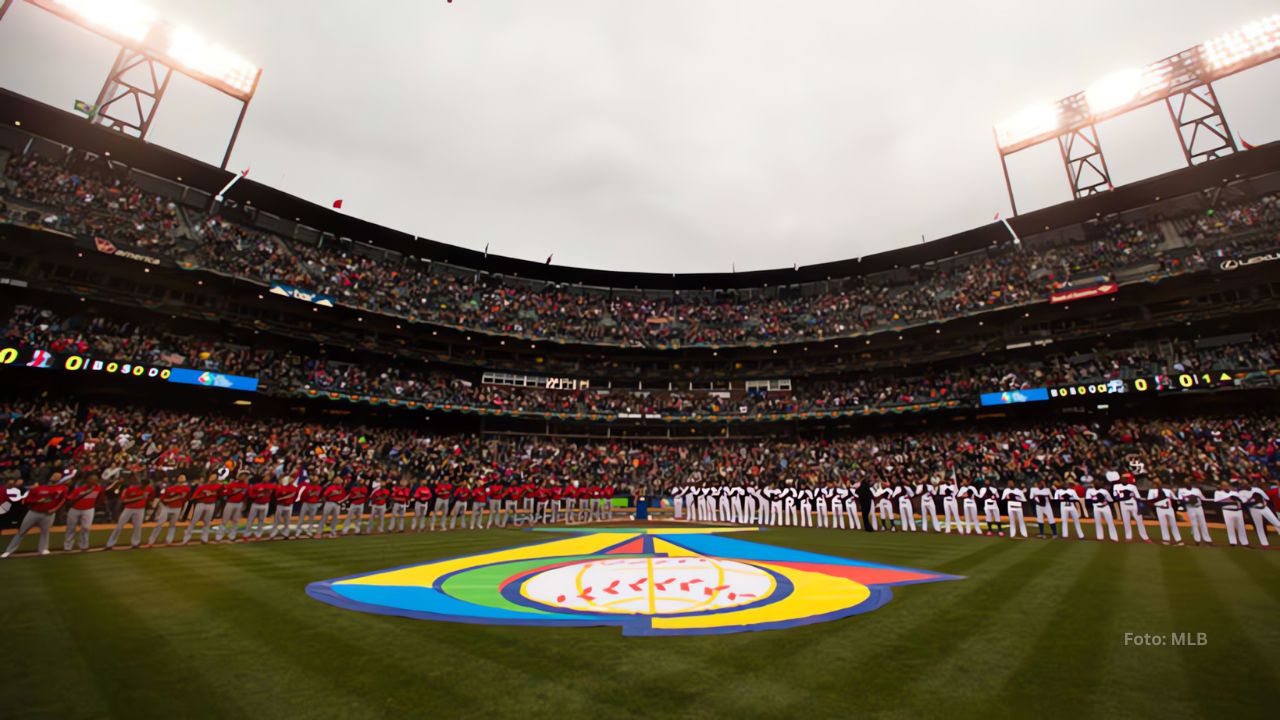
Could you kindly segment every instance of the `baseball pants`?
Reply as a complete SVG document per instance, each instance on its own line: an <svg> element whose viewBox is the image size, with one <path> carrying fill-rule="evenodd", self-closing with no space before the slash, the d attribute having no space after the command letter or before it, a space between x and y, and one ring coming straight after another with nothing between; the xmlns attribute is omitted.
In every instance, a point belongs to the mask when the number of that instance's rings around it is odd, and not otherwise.
<svg viewBox="0 0 1280 720"><path fill-rule="evenodd" d="M1270 508L1264 507L1251 507L1250 512L1261 546L1265 547L1269 546L1266 523L1268 523L1280 533L1280 522Z"/></svg>
<svg viewBox="0 0 1280 720"><path fill-rule="evenodd" d="M142 532L142 527L145 517L145 508L124 508L113 531L109 537L105 547L110 550L116 543L126 524L132 524L131 547L136 548L141 544Z"/></svg>
<svg viewBox="0 0 1280 720"><path fill-rule="evenodd" d="M1190 526L1194 542L1199 543L1203 542L1208 543L1212 542L1207 525L1204 510L1202 506L1187 506L1185 513Z"/></svg>
<svg viewBox="0 0 1280 720"><path fill-rule="evenodd" d="M1056 520L1052 508L1046 505L1036 505L1036 521L1039 526L1039 535L1044 536L1046 526L1051 534L1056 532Z"/></svg>
<svg viewBox="0 0 1280 720"><path fill-rule="evenodd" d="M1097 540L1104 540L1104 523L1112 542L1118 542L1118 535L1114 523L1114 517L1111 508L1105 505L1094 508L1094 520L1096 536Z"/></svg>
<svg viewBox="0 0 1280 720"><path fill-rule="evenodd" d="M1124 535L1126 542L1132 540L1132 532L1130 526L1130 520L1136 524L1138 536L1144 541L1150 541L1141 515L1138 510L1138 504L1134 501L1129 501L1125 501L1120 504L1120 513L1121 519L1124 529Z"/></svg>
<svg viewBox="0 0 1280 720"><path fill-rule="evenodd" d="M1182 541L1178 527L1175 513L1172 508L1156 508L1156 516L1159 523L1162 541L1165 543L1181 543Z"/></svg>
<svg viewBox="0 0 1280 720"><path fill-rule="evenodd" d="M426 529L427 525L427 518L430 508L430 503L418 501L414 506L414 513L410 525L411 532L420 532Z"/></svg>
<svg viewBox="0 0 1280 720"><path fill-rule="evenodd" d="M270 536L273 539L282 532L285 538L290 537L290 526L292 521L293 509L293 504L283 505L278 504L275 511L272 524L272 528Z"/></svg>
<svg viewBox="0 0 1280 720"><path fill-rule="evenodd" d="M963 532L962 527L959 510L959 505L957 499L953 497L946 497L943 502L944 518L944 532L951 533L954 524L957 532Z"/></svg>
<svg viewBox="0 0 1280 720"><path fill-rule="evenodd" d="M448 516L448 529L453 530L458 522L460 518L465 520L464 516L466 512L468 503L465 501L458 501L453 503Z"/></svg>
<svg viewBox="0 0 1280 720"><path fill-rule="evenodd" d="M195 533L197 523L203 523L203 529L201 542L207 544L216 508L215 503L198 503L194 507L184 535L183 544L189 542Z"/></svg>
<svg viewBox="0 0 1280 720"><path fill-rule="evenodd" d="M916 531L916 527L911 499L906 498L899 499L899 514L901 519L901 523L904 531Z"/></svg>
<svg viewBox="0 0 1280 720"><path fill-rule="evenodd" d="M326 501L323 506L321 518L321 536L327 531L333 537L337 537L340 529L341 517L340 519L341 507L339 503Z"/></svg>
<svg viewBox="0 0 1280 720"><path fill-rule="evenodd" d="M450 510L450 500L447 498L441 498L437 497L434 502L433 511L430 520L429 529L433 532L436 528L436 520L440 519L441 530L446 530L447 517Z"/></svg>
<svg viewBox="0 0 1280 720"><path fill-rule="evenodd" d="M173 544L175 532L182 513L182 507L170 507L162 505L158 507L156 514L156 524L151 534L148 544L154 545L157 539L160 535L167 522L168 530L166 540L166 544Z"/></svg>
<svg viewBox="0 0 1280 720"><path fill-rule="evenodd" d="M1243 513L1237 509L1224 509L1223 516L1226 526L1229 545L1235 545L1248 546L1248 538L1247 531L1245 526Z"/></svg>
<svg viewBox="0 0 1280 720"><path fill-rule="evenodd" d="M80 550L87 550L89 545L89 533L95 513L93 508L82 510L73 508L68 511L66 521L66 531L64 535L63 551L70 551L78 539ZM1265 533L1262 539L1265 545Z"/></svg>
<svg viewBox="0 0 1280 720"><path fill-rule="evenodd" d="M41 554L47 553L50 533L54 517L53 513L42 513L29 510L22 520L18 532L7 546L5 554L10 554L16 551L24 537L33 527L37 527L39 531L38 550Z"/></svg>
<svg viewBox="0 0 1280 720"><path fill-rule="evenodd" d="M1084 539L1079 509L1074 505L1064 505L1061 509L1061 520L1062 524L1061 533L1061 537L1066 538L1069 536L1070 523L1074 522L1075 527L1078 539Z"/></svg>
<svg viewBox="0 0 1280 720"><path fill-rule="evenodd" d="M1021 503L1013 502L1008 503L1008 516L1010 532L1010 537L1017 537L1020 531L1022 538L1029 538L1026 526L1024 513Z"/></svg>
<svg viewBox="0 0 1280 720"><path fill-rule="evenodd" d="M393 531L402 532L405 530L408 506L404 503L393 503L391 514L391 528Z"/></svg>
<svg viewBox="0 0 1280 720"><path fill-rule="evenodd" d="M269 505L255 503L250 505L248 516L246 521L245 532L246 537L251 535L255 538L261 538L266 530L266 525L269 513Z"/></svg>
<svg viewBox="0 0 1280 720"><path fill-rule="evenodd" d="M370 515L368 527L369 532L373 534L376 525L378 534L386 531L387 506L383 504L374 504L370 506Z"/></svg>
<svg viewBox="0 0 1280 720"><path fill-rule="evenodd" d="M222 522L218 530L218 537L220 541L223 537L224 533L229 534L230 541L235 541L240 523L243 518L244 507L243 503L228 503L224 508L222 518Z"/></svg>
<svg viewBox="0 0 1280 720"><path fill-rule="evenodd" d="M320 526L320 503L302 503L298 524L295 530L295 536L300 535L305 531L310 537L319 534Z"/></svg>
<svg viewBox="0 0 1280 720"><path fill-rule="evenodd" d="M354 529L354 533L358 535L362 533L363 518L365 510L365 504L358 504L349 506L342 532L344 535L349 533Z"/></svg>
<svg viewBox="0 0 1280 720"><path fill-rule="evenodd" d="M932 532L941 532L937 514L935 502L931 499L921 499L921 531L925 532L929 532L930 524L932 524Z"/></svg>

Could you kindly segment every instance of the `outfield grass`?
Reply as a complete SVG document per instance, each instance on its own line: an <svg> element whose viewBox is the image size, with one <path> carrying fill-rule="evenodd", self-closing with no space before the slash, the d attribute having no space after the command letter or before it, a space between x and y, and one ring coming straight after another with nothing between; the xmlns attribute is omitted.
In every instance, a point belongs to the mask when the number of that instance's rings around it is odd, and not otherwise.
<svg viewBox="0 0 1280 720"><path fill-rule="evenodd" d="M0 610L11 661L0 681L0 717L591 717L889 717L1275 717L1280 664L1280 552L1230 549L783 529L754 534L750 540L965 576L965 580L899 588L893 601L877 611L832 622L777 631L718 636L623 638L617 628L559 629L462 625L361 614L325 605L303 595L307 582L529 542L527 532L497 530L77 554L0 560ZM1126 647L1125 633L1206 633L1206 646Z"/></svg>

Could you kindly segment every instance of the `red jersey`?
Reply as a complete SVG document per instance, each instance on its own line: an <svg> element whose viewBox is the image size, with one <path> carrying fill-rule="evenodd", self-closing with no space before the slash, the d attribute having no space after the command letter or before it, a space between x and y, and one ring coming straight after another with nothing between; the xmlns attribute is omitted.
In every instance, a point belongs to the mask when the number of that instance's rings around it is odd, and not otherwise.
<svg viewBox="0 0 1280 720"><path fill-rule="evenodd" d="M302 486L301 497L303 503L320 503L322 489L319 484L312 483L308 483Z"/></svg>
<svg viewBox="0 0 1280 720"><path fill-rule="evenodd" d="M103 490L101 484L82 484L74 487L67 493L66 502L70 504L73 509L80 510L88 510L94 508L99 497Z"/></svg>
<svg viewBox="0 0 1280 720"><path fill-rule="evenodd" d="M150 486L133 485L124 487L121 493L121 501L125 508L134 509L144 508L146 504L152 495L152 490Z"/></svg>
<svg viewBox="0 0 1280 720"><path fill-rule="evenodd" d="M433 497L433 492L430 486L424 484L417 487L413 494L415 501L423 503L429 502Z"/></svg>
<svg viewBox="0 0 1280 720"><path fill-rule="evenodd" d="M453 484L446 482L436 484L435 493L437 497L448 499L451 495L453 491Z"/></svg>
<svg viewBox="0 0 1280 720"><path fill-rule="evenodd" d="M249 488L248 495L253 504L262 505L269 504L276 491L276 484L268 482L259 482L254 484Z"/></svg>
<svg viewBox="0 0 1280 720"><path fill-rule="evenodd" d="M298 495L298 486L294 485L279 484L275 488L274 494L277 505L292 505L296 502Z"/></svg>
<svg viewBox="0 0 1280 720"><path fill-rule="evenodd" d="M364 505L367 501L369 494L369 489L367 485L357 484L351 487L348 493L348 500L351 505Z"/></svg>
<svg viewBox="0 0 1280 720"><path fill-rule="evenodd" d="M161 491L160 498L160 502L167 507L172 508L180 508L185 505L191 493L191 487L184 484L174 484L166 487Z"/></svg>
<svg viewBox="0 0 1280 720"><path fill-rule="evenodd" d="M67 495L67 487L60 485L37 485L30 490L24 502L31 511L43 513L54 513L65 503Z"/></svg>
<svg viewBox="0 0 1280 720"><path fill-rule="evenodd" d="M394 504L407 504L411 496L411 491L409 487L405 486L396 486L391 492L392 497Z"/></svg>
<svg viewBox="0 0 1280 720"><path fill-rule="evenodd" d="M453 496L456 501L465 503L471 498L471 490L465 486L460 486L454 490Z"/></svg>
<svg viewBox="0 0 1280 720"><path fill-rule="evenodd" d="M222 495L226 502L234 504L243 502L247 496L249 487L248 483L240 481L233 481L225 484L222 489Z"/></svg>
<svg viewBox="0 0 1280 720"><path fill-rule="evenodd" d="M191 499L196 503L201 504L210 504L216 502L222 491L221 485L217 483L205 483L196 487Z"/></svg>
<svg viewBox="0 0 1280 720"><path fill-rule="evenodd" d="M342 485L337 483L333 483L324 488L323 495L325 502L340 503L345 501L347 497L347 489Z"/></svg>
<svg viewBox="0 0 1280 720"><path fill-rule="evenodd" d="M486 497L490 500L498 500L502 498L503 490L503 486L496 483L491 483L486 488Z"/></svg>
<svg viewBox="0 0 1280 720"><path fill-rule="evenodd" d="M385 506L387 503L391 493L389 489L384 486L372 491L370 498L370 503L375 506Z"/></svg>

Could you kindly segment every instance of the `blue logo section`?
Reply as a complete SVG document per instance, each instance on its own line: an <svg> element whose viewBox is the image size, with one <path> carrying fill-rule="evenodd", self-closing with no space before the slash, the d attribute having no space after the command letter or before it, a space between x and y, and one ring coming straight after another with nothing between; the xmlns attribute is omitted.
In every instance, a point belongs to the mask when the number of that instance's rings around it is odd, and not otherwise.
<svg viewBox="0 0 1280 720"><path fill-rule="evenodd" d="M1046 401L1050 398L1048 388L1033 388L1035 389L1019 390L982 394L980 400L981 406L1003 405L1042 401Z"/></svg>
<svg viewBox="0 0 1280 720"><path fill-rule="evenodd" d="M252 392L257 392L259 382L257 378L240 376L181 368L172 368L167 381L171 382Z"/></svg>
<svg viewBox="0 0 1280 720"><path fill-rule="evenodd" d="M278 283L272 283L270 290L271 293L281 295L327 307L335 307L335 299L331 296L313 292L292 286Z"/></svg>

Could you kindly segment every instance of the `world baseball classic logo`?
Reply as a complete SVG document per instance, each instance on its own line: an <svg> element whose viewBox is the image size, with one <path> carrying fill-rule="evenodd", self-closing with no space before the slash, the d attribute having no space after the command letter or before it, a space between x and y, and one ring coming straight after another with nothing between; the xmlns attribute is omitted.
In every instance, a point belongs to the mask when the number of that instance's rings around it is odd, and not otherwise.
<svg viewBox="0 0 1280 720"><path fill-rule="evenodd" d="M583 529L571 537L314 583L305 588L308 595L325 603L362 612L442 621L503 625L541 625L561 627L619 626L624 635L650 636L730 633L775 629L828 621L875 610L891 600L893 586L961 579L955 576L834 557L746 541L732 536L752 529L625 529Z"/></svg>

